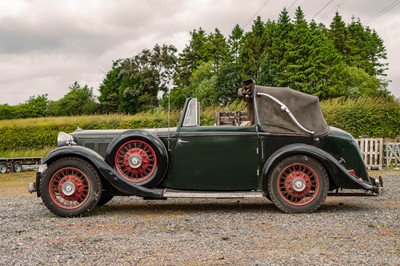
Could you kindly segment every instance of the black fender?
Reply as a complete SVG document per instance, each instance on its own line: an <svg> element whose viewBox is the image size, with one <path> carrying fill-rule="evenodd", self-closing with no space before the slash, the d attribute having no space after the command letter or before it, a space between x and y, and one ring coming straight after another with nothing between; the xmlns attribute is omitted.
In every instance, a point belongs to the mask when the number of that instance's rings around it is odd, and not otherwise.
<svg viewBox="0 0 400 266"><path fill-rule="evenodd" d="M132 139L138 139L146 142L153 147L157 154L158 160L156 165L157 169L154 179L150 180L149 183L144 183L139 185L145 186L154 187L160 183L164 178L168 168L169 164L169 158L167 149L164 144L158 136L151 132L144 130L128 130L123 132L112 140L108 146L106 153L105 160L110 166L114 166L114 158L115 148L126 141Z"/></svg>
<svg viewBox="0 0 400 266"><path fill-rule="evenodd" d="M150 189L137 185L130 183L126 181L110 166L106 163L103 157L96 152L86 147L74 145L72 146L66 146L55 149L48 154L44 159L43 163L49 165L55 161L61 158L70 157L77 157L83 159L92 164L99 173L103 177L116 189L126 194L131 195L142 197L155 198L162 198L162 190L156 189Z"/></svg>
<svg viewBox="0 0 400 266"><path fill-rule="evenodd" d="M269 172L275 164L284 158L291 155L303 154L312 157L320 162L324 166L335 185L340 188L372 190L373 186L372 185L360 180L354 176L330 154L325 151L320 149L317 147L305 144L291 144L281 148L272 154L268 159L264 165L262 172L263 177L268 177ZM262 188L265 189L266 183L266 178L262 179Z"/></svg>

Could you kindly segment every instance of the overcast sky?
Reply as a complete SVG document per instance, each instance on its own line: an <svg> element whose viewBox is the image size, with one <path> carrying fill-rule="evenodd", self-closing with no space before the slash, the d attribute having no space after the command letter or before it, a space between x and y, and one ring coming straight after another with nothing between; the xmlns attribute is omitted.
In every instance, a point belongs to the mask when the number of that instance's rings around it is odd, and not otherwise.
<svg viewBox="0 0 400 266"><path fill-rule="evenodd" d="M173 44L181 51L188 42L191 30L201 27L209 33L218 27L226 37L237 23L248 32L255 17L259 14L265 22L267 19L276 20L284 7L288 8L292 19L297 6L301 6L309 22L312 18L329 26L335 11L339 12L347 23L351 21L352 16L360 18L363 25L375 29L383 40L387 49L389 68L388 79L392 81L389 88L396 96L400 97L400 0L229 0L107 0L1 0L0 5L0 103L13 105L25 102L30 96L47 94L50 100L59 100L69 91L68 87L77 81L82 85L88 84L98 96L98 88L107 72L111 67L113 60L130 57L140 52L145 48L152 48L156 44Z"/></svg>

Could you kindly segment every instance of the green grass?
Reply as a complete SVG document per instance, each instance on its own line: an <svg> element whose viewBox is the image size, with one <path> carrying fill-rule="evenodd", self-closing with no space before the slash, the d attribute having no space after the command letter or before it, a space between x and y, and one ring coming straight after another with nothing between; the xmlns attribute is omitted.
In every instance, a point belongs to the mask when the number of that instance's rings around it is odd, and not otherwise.
<svg viewBox="0 0 400 266"><path fill-rule="evenodd" d="M24 171L26 172L16 173L12 173L0 174L0 197L7 196L17 195L21 195L28 196L33 195L28 192L28 184L35 181L35 172L31 171Z"/></svg>

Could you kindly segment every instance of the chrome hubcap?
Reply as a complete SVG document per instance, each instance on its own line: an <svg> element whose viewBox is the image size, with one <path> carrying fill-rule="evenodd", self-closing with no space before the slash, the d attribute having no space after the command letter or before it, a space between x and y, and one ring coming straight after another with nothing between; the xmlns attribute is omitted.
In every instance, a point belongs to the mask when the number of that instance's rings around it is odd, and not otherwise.
<svg viewBox="0 0 400 266"><path fill-rule="evenodd" d="M303 191L306 187L306 183L304 179L300 178L297 178L293 180L292 185L293 189L298 192L299 192Z"/></svg>
<svg viewBox="0 0 400 266"><path fill-rule="evenodd" d="M75 185L71 182L65 182L62 186L62 193L67 196L70 196L75 193Z"/></svg>
<svg viewBox="0 0 400 266"><path fill-rule="evenodd" d="M142 163L142 161L141 157L137 156L138 155L135 155L131 156L128 160L128 164L129 162L130 167L135 168L133 169L139 168Z"/></svg>

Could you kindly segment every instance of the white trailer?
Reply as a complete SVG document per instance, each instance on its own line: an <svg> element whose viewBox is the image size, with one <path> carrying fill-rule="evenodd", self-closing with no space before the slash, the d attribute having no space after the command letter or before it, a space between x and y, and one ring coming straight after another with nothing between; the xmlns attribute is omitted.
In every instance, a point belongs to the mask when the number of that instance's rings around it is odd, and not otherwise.
<svg viewBox="0 0 400 266"><path fill-rule="evenodd" d="M10 172L20 172L25 168L27 168L32 167L30 168L38 167L42 162L42 158L38 157L20 157L18 158L0 158L0 174L3 174L9 171Z"/></svg>

